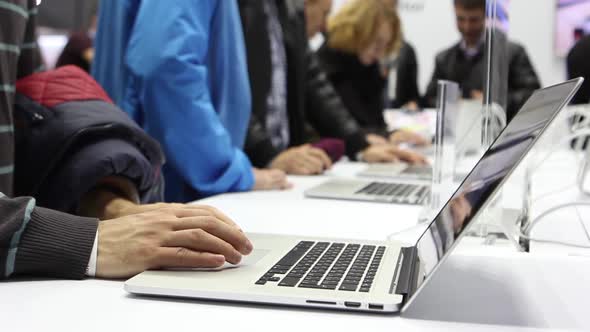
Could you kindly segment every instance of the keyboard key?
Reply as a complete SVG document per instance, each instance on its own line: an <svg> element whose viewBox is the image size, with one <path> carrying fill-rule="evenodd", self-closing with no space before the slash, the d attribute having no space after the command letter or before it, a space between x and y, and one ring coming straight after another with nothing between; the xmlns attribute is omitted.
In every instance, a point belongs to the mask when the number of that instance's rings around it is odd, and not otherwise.
<svg viewBox="0 0 590 332"><path fill-rule="evenodd" d="M343 284L338 288L339 290L348 291L356 291L357 287L357 285Z"/></svg>
<svg viewBox="0 0 590 332"><path fill-rule="evenodd" d="M310 247L307 245L300 245L305 242L300 242L300 244L295 247L289 252L279 261L278 265L290 266L294 265L307 251Z"/></svg>
<svg viewBox="0 0 590 332"><path fill-rule="evenodd" d="M280 287L296 287L312 289L355 291L369 292L385 250L384 246L367 245L321 242L301 241L264 275L255 283L262 286L270 282L277 282ZM385 183L381 186L373 186L370 190L382 190L384 185L391 185ZM281 275L285 275L281 280Z"/></svg>
<svg viewBox="0 0 590 332"><path fill-rule="evenodd" d="M294 287L300 280L300 278L286 277L282 279L278 285L281 286L290 287Z"/></svg>
<svg viewBox="0 0 590 332"><path fill-rule="evenodd" d="M373 187L377 186L377 183L370 183L370 184L362 188L356 192L356 194L365 193L366 193L373 189Z"/></svg>

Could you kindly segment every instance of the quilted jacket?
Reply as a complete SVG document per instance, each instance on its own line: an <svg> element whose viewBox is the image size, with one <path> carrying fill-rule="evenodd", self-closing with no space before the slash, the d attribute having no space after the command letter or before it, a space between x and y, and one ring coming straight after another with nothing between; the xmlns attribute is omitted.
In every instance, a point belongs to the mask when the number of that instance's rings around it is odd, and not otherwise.
<svg viewBox="0 0 590 332"><path fill-rule="evenodd" d="M18 81L15 114L16 157L15 192L17 196L36 196L38 205L66 212L75 212L80 198L103 178L109 176L125 177L134 183L143 203L161 201L163 185L160 170L164 162L164 157L159 145L131 120L125 113L115 106L104 91L88 74L74 66L65 66L55 70L30 75Z"/></svg>

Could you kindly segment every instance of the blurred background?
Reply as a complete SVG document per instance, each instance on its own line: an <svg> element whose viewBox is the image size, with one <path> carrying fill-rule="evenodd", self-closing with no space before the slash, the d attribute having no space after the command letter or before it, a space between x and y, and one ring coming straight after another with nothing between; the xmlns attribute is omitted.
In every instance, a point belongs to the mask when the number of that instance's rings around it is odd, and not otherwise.
<svg viewBox="0 0 590 332"><path fill-rule="evenodd" d="M93 52L87 50L89 41L91 46L95 28L95 18L98 7L98 0L36 0L39 4L39 18L38 27L39 42L44 59L47 67L51 68L55 67L59 57L62 53L71 35L77 35L74 41L81 44L71 46L79 46L80 50L71 50L70 54L79 51L82 55L86 50L89 64L92 59Z"/></svg>
<svg viewBox="0 0 590 332"><path fill-rule="evenodd" d="M555 83L566 79L565 56L576 41L586 34L590 34L590 0L512 0L505 3L506 14L510 19L508 38L524 46L529 55L543 86ZM399 0L399 10L406 38L416 49L419 71L419 86L422 94L434 70L434 57L437 53L456 42L460 37L456 29L452 0ZM88 32L89 36L93 35L93 18L98 7L99 0L40 0L40 42L47 66L53 67L72 33ZM332 12L336 11L349 0L334 0ZM316 49L321 43L321 38L317 38L311 43Z"/></svg>

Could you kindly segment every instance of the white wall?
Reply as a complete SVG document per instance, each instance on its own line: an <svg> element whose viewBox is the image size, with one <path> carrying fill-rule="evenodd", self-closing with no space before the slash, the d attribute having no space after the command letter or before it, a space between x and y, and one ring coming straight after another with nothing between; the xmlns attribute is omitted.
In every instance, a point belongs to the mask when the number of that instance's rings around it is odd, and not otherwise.
<svg viewBox="0 0 590 332"><path fill-rule="evenodd" d="M399 10L405 38L415 49L419 66L419 86L422 93L424 93L434 71L435 57L437 53L453 45L459 41L460 36L456 28L452 0L401 0Z"/></svg>
<svg viewBox="0 0 590 332"><path fill-rule="evenodd" d="M556 4L556 0L510 0L510 26L509 35L511 39L520 43L525 47L541 80L542 85L548 85L565 79L566 76L564 58L556 55L554 44L554 35ZM432 73L434 64L434 55L458 41L459 37L455 24L452 0L400 0L400 15L402 19L406 37L414 46L418 55L419 67L419 84L423 93ZM350 0L334 0L334 10Z"/></svg>

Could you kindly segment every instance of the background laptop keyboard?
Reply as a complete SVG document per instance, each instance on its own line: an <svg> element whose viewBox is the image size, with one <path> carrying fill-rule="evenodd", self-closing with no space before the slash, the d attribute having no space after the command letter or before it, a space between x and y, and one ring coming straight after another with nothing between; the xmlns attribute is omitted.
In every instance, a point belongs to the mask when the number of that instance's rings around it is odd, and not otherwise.
<svg viewBox="0 0 590 332"><path fill-rule="evenodd" d="M429 165L411 165L403 171L405 172L403 173L409 173L425 177L431 178L432 176L433 170L431 166Z"/></svg>
<svg viewBox="0 0 590 332"><path fill-rule="evenodd" d="M293 287L332 290L369 292L372 285L385 252L385 246L379 246L324 242L301 241L255 283L258 285L277 284L282 287Z"/></svg>
<svg viewBox="0 0 590 332"><path fill-rule="evenodd" d="M391 202L402 204L423 204L428 198L430 191L428 186L424 185L378 182L373 182L358 191L354 194L372 195L378 197L386 197L391 198Z"/></svg>

